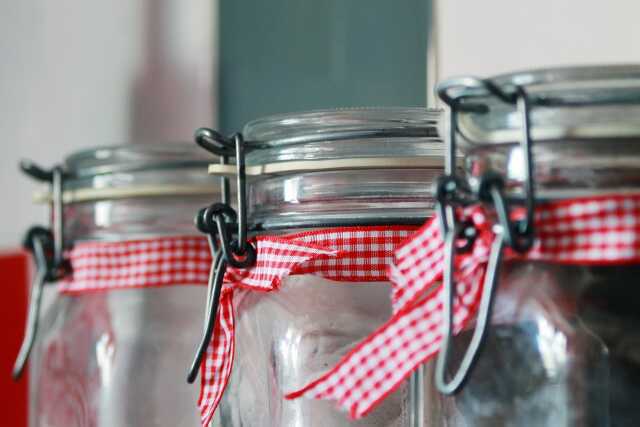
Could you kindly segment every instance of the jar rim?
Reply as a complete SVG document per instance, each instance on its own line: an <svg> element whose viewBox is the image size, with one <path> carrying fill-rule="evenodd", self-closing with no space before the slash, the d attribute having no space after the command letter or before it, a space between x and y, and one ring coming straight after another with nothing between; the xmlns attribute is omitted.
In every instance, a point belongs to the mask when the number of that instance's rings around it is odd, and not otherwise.
<svg viewBox="0 0 640 427"><path fill-rule="evenodd" d="M247 150L247 166L258 166L301 161L328 161L350 159L404 157L438 159L444 158L444 149L439 128L442 110L428 109L424 107L381 107L379 108L350 108L299 112L270 116L250 122L244 127L243 134ZM309 164L309 172L315 167Z"/></svg>
<svg viewBox="0 0 640 427"><path fill-rule="evenodd" d="M590 82L606 80L625 80L636 79L640 80L640 64L609 64L605 65L587 65L556 67L540 68L511 72L497 75L491 79L500 86L512 85L527 86L537 86L541 85L550 86L572 82Z"/></svg>
<svg viewBox="0 0 640 427"><path fill-rule="evenodd" d="M143 144L136 143L96 147L77 151L67 156L64 160L64 169L71 179L91 178L95 176L122 173L146 172L199 167L205 170L207 165L211 160L210 154L205 153L194 144L189 144L185 142L175 143Z"/></svg>
<svg viewBox="0 0 640 427"><path fill-rule="evenodd" d="M439 139L438 127L441 111L419 107L363 107L359 108L324 109L273 115L253 120L245 125L243 132L247 145L252 148L273 148L315 142L382 137L418 137Z"/></svg>
<svg viewBox="0 0 640 427"><path fill-rule="evenodd" d="M635 189L640 185L637 172L640 155L640 85L640 65L602 65L598 66L565 67L533 70L505 74L485 80L470 78L452 79L439 84L440 96L456 108L456 133L461 151L465 156L467 174L472 184L487 172L498 173L505 177L510 194L516 196L523 194L528 170L532 170L536 195L542 198L564 198L582 194L594 194L619 189ZM529 136L532 166L526 166L527 156L521 143L525 135ZM522 127L527 117L528 132ZM523 97L529 102L521 102Z"/></svg>
<svg viewBox="0 0 640 427"><path fill-rule="evenodd" d="M62 164L64 173L62 198L64 203L80 203L119 199L154 198L181 196L215 195L220 191L213 178L206 173L207 167L212 157L194 144L181 143L133 144L105 146L81 150L67 155ZM44 190L35 193L34 198L35 203L50 203L52 199L52 189L49 184Z"/></svg>
<svg viewBox="0 0 640 427"><path fill-rule="evenodd" d="M243 133L248 149L246 161L247 170L257 170L262 178L248 180L250 221L264 229L328 225L416 222L423 221L432 209L433 201L429 181L443 169L444 149L439 128L442 111L418 107L382 107L308 111L266 117L249 123L245 126Z"/></svg>
<svg viewBox="0 0 640 427"><path fill-rule="evenodd" d="M516 106L516 91L525 90L529 101L531 135L533 140L555 140L629 137L640 136L640 125L635 118L640 114L640 64L616 64L536 69L503 74L486 79L513 102L500 99L484 85L477 83L482 80L471 77L450 79L440 84L441 92L451 101L458 103L458 132L463 137L462 144L480 145L485 144L507 144L517 142L521 133L522 120Z"/></svg>

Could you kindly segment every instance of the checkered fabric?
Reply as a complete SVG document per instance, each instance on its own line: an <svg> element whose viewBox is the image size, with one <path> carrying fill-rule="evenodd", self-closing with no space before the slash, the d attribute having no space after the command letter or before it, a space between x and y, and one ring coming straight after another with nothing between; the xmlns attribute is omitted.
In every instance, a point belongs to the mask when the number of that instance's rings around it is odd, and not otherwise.
<svg viewBox="0 0 640 427"><path fill-rule="evenodd" d="M233 287L224 287L220 297L219 306L211 342L208 348L200 370L201 384L200 395L198 401L198 407L200 411L203 426L208 426L221 399L231 373L235 351L235 334L233 304Z"/></svg>
<svg viewBox="0 0 640 427"><path fill-rule="evenodd" d="M206 284L211 264L211 254L206 239L201 236L170 236L153 239L115 242L87 242L77 243L68 255L72 265L73 275L68 279L59 283L59 291L70 294L104 290L197 284Z"/></svg>
<svg viewBox="0 0 640 427"><path fill-rule="evenodd" d="M256 264L250 269L229 268L225 277L225 283L212 341L207 350L201 373L201 395L198 403L201 413L201 421L204 426L209 425L228 382L234 355L233 297L239 293L250 291L272 292L278 289L284 277L293 274L316 274L332 280L351 282L387 281L386 272L387 265L393 260L393 250L415 232L415 227L348 227L317 230L281 236L260 236L254 242L257 252Z"/></svg>
<svg viewBox="0 0 640 427"><path fill-rule="evenodd" d="M444 246L437 219L432 219L419 230L410 241L398 248L388 273L394 285L393 298L394 314L391 319L351 351L333 369L300 390L289 394L287 398L308 397L334 400L354 418L362 418L392 392L420 365L436 355L440 348L442 313L442 286ZM532 248L522 255L508 249L504 252L504 260L536 260L555 263L589 265L615 265L636 264L640 262L640 195L609 195L538 204L535 215L536 240ZM484 274L494 234L491 230L491 216L482 207L474 206L459 212L462 220L471 220L479 232L471 252L457 255L454 263L457 297L454 303L454 334L466 328L476 313L482 291Z"/></svg>

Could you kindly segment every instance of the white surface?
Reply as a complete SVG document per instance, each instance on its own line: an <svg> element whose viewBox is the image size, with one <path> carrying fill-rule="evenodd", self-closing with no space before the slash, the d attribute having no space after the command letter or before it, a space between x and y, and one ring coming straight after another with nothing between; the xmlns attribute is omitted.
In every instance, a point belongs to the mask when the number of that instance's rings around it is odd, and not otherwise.
<svg viewBox="0 0 640 427"><path fill-rule="evenodd" d="M367 169L409 169L438 167L442 165L442 156L435 155L433 156L398 157L362 157L352 158L346 157L338 159L316 160L284 161L251 166L246 166L245 171L247 176L273 175L285 174L295 172L310 172ZM208 174L222 176L234 176L238 173L235 165L221 164L210 164L208 168Z"/></svg>
<svg viewBox="0 0 640 427"><path fill-rule="evenodd" d="M605 63L640 63L640 27L637 22L640 15L640 2L625 0L535 0L524 1L490 0L475 1L467 0L438 0L439 36L439 70L441 79L463 74L485 76L522 69L562 65Z"/></svg>
<svg viewBox="0 0 640 427"><path fill-rule="evenodd" d="M203 125L214 125L216 92L215 81L216 60L215 2L207 0L113 0L108 2L22 0L0 2L0 168L0 248L17 245L24 231L33 223L46 221L46 208L31 205L31 192L37 187L16 170L20 158L33 159L49 167L74 150L108 144L118 144L135 141L140 142L190 140L194 129Z"/></svg>

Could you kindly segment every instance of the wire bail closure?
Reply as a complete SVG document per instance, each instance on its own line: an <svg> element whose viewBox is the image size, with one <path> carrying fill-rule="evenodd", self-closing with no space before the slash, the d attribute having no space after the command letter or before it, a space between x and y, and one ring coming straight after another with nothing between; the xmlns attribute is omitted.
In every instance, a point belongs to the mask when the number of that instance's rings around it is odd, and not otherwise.
<svg viewBox="0 0 640 427"><path fill-rule="evenodd" d="M530 118L531 102L524 88L516 85L514 92L506 92L490 80L466 77L445 81L437 86L437 94L450 108L450 114L445 165L445 175L438 180L436 189L437 211L445 247L445 265L443 277L443 310L442 345L436 361L435 376L436 386L441 393L449 395L458 392L463 386L474 366L482 347L488 330L504 247L507 246L522 254L531 248L534 236L534 220L535 202ZM483 103L463 102L467 98L490 95L505 103L516 106L521 116L521 136L519 144L525 158L524 175L525 206L526 214L524 220L512 221L509 203L504 193L505 183L502 176L490 172L482 176L477 189L471 191L463 185L463 178L459 176L456 167L458 111L479 114L489 113L489 107ZM476 324L470 343L461 360L459 367L448 380L448 366L453 330L453 309L456 296L456 287L454 275L456 253L471 250L477 231L472 224L458 223L457 209L478 201L493 206L499 223L494 226L495 239L490 251Z"/></svg>
<svg viewBox="0 0 640 427"><path fill-rule="evenodd" d="M200 210L195 218L196 228L207 235L213 260L208 281L206 310L203 334L187 376L187 383L193 383L197 377L205 353L213 336L215 324L224 277L228 266L241 269L250 267L255 263L257 255L255 247L248 241L246 186L245 146L242 134L238 133L228 138L209 128L199 128L195 134L195 142L204 149L219 156L222 164L228 164L229 157L235 157L237 184L237 212L229 204L229 181L227 177L220 177L221 201Z"/></svg>
<svg viewBox="0 0 640 427"><path fill-rule="evenodd" d="M20 164L20 168L24 173L37 180L51 183L52 199L52 206L51 219L53 231L49 228L34 226L27 231L23 245L34 256L36 267L36 273L31 287L28 312L24 338L14 364L12 375L15 381L21 377L36 339L38 330L43 288L45 284L55 282L63 278L70 273L71 269L69 262L64 257L64 212L63 191L65 175L61 166L55 166L50 170L46 170L32 162L24 160Z"/></svg>

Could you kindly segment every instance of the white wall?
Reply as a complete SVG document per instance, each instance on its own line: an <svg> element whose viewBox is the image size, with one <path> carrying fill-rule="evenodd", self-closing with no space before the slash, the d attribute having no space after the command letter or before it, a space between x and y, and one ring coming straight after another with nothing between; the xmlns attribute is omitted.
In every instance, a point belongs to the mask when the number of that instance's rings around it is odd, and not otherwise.
<svg viewBox="0 0 640 427"><path fill-rule="evenodd" d="M439 76L443 78L464 74L484 76L521 69L561 65L604 63L640 63L640 26L637 21L640 14L640 3L632 0L480 0L439 0L437 9L439 30L438 50L439 54Z"/></svg>
<svg viewBox="0 0 640 427"><path fill-rule="evenodd" d="M35 185L17 172L17 163L20 158L30 158L49 166L73 150L107 144L166 140L189 140L195 127L205 124L214 124L215 112L217 55L215 2L208 0L118 0L91 2L80 0L21 0L0 2L0 153L0 248L17 245L28 225L45 220L45 208L32 206L29 196Z"/></svg>

